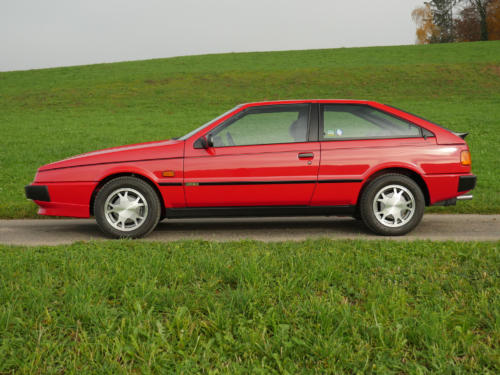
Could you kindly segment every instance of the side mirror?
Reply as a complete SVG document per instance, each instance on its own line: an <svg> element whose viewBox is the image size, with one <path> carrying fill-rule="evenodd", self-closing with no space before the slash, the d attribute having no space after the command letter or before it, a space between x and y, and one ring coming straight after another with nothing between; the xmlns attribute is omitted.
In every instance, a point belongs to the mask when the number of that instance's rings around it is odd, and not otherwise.
<svg viewBox="0 0 500 375"><path fill-rule="evenodd" d="M207 149L208 148L214 147L213 140L213 136L212 134L208 134L206 138L207 145Z"/></svg>
<svg viewBox="0 0 500 375"><path fill-rule="evenodd" d="M202 149L200 148L207 149L213 147L213 138L212 134L208 134L206 137L202 137L195 141L194 145L193 145L195 149Z"/></svg>

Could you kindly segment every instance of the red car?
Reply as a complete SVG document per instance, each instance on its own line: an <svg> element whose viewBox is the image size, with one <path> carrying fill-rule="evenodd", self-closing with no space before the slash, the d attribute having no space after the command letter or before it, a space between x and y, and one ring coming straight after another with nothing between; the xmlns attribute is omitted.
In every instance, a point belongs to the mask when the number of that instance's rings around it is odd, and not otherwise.
<svg viewBox="0 0 500 375"><path fill-rule="evenodd" d="M455 204L457 199L471 199L472 195L464 194L475 187L476 177L471 172L471 158L464 134L458 134L419 117L390 106L370 101L338 100L296 100L242 104L180 138L113 148L87 153L40 167L32 184L25 187L26 196L40 206L39 214L78 217L94 216L102 232L115 237L140 237L149 234L162 218L311 215L347 215L362 219L369 229L381 235L402 235L414 229L422 218L425 206Z"/></svg>

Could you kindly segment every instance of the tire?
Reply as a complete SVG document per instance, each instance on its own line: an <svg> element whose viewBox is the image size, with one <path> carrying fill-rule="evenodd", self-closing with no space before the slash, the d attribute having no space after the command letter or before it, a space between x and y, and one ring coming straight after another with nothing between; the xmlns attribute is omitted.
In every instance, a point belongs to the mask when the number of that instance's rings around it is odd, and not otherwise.
<svg viewBox="0 0 500 375"><path fill-rule="evenodd" d="M425 208L425 199L422 191L418 184L411 178L404 175L391 173L380 176L370 182L362 194L359 205L360 213L362 219L364 223L369 229L377 234L388 236L396 236L403 235L413 230L421 221Z"/></svg>
<svg viewBox="0 0 500 375"><path fill-rule="evenodd" d="M159 197L153 188L146 182L138 178L125 176L116 178L108 182L98 191L94 204L94 213L98 226L105 234L114 238L138 238L146 236L155 228L159 221L161 212L161 205Z"/></svg>

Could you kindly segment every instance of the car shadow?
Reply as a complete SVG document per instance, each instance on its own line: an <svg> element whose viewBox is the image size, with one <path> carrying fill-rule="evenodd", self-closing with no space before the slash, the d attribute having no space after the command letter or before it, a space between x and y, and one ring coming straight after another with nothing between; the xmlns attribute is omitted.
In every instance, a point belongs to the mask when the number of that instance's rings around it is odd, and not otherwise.
<svg viewBox="0 0 500 375"><path fill-rule="evenodd" d="M258 235L273 232L284 231L295 231L307 234L307 233L316 234L319 232L327 234L373 234L366 229L361 221L345 217L337 217L333 218L327 217L303 217L299 218L248 218L226 219L180 219L172 220L166 219L159 223L154 232L172 233L195 232L199 235L204 234L225 233L230 232L234 234L241 233Z"/></svg>
<svg viewBox="0 0 500 375"><path fill-rule="evenodd" d="M224 241L236 241L246 239L269 241L298 240L326 237L353 238L374 236L364 226L362 222L346 217L283 217L267 218L181 219L167 219L160 222L154 231L144 238L145 241L207 240ZM22 227L25 231L13 236L11 244L60 244L81 241L106 240L111 238L103 233L93 219L69 219L67 220L39 220L23 223Z"/></svg>

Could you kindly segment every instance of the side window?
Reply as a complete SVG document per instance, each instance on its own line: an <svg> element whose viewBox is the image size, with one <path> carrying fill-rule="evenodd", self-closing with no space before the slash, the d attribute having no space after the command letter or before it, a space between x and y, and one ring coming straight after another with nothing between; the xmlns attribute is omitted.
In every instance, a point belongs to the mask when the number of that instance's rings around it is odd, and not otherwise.
<svg viewBox="0 0 500 375"><path fill-rule="evenodd" d="M369 138L389 138L422 137L420 128L402 119L397 118L371 107L363 105L353 105L334 104L323 106L323 120L320 126L320 140L364 139Z"/></svg>
<svg viewBox="0 0 500 375"><path fill-rule="evenodd" d="M214 146L218 147L267 144L307 142L309 110L309 104L301 104L299 105L281 105L251 108L232 118L212 132Z"/></svg>

